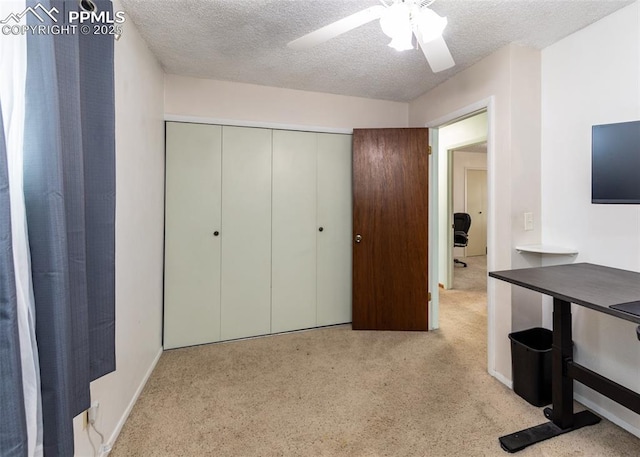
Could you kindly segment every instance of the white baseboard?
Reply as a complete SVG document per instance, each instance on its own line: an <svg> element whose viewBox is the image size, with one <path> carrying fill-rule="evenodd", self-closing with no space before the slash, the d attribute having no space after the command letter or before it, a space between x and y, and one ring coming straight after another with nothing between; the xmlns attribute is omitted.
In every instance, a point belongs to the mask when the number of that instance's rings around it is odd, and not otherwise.
<svg viewBox="0 0 640 457"><path fill-rule="evenodd" d="M503 375L493 370L489 370L489 374L505 385L510 389L513 389L513 381L507 378Z"/></svg>
<svg viewBox="0 0 640 457"><path fill-rule="evenodd" d="M619 426L630 433L640 438L640 428L635 427L609 411L605 409L601 406L595 403L591 400L584 396L580 394L574 393L574 399L578 402L585 406L599 415L605 418L611 422Z"/></svg>
<svg viewBox="0 0 640 457"><path fill-rule="evenodd" d="M117 424L115 429L107 442L103 445L101 447L99 451L99 457L106 457L110 452L133 408L144 388L148 380L155 368L159 359L163 352L163 348L161 347L138 387L131 400Z"/></svg>

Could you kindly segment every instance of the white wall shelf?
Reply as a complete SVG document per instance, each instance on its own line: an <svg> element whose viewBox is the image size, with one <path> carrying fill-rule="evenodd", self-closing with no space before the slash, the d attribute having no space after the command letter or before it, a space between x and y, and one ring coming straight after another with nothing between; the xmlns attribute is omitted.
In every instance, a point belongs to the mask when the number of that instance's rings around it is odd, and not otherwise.
<svg viewBox="0 0 640 457"><path fill-rule="evenodd" d="M515 247L516 251L520 253L524 252L541 254L544 255L577 255L578 251L574 249L570 248L540 244L536 244L534 245L523 245Z"/></svg>

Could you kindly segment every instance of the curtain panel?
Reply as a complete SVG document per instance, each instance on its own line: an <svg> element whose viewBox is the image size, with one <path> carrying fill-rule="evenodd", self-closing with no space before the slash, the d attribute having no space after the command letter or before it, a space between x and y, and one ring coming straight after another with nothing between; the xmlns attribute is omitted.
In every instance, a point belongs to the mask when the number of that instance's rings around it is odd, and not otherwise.
<svg viewBox="0 0 640 457"><path fill-rule="evenodd" d="M0 455L8 457L24 457L28 456L27 431L23 390L19 335L16 287L13 258L9 184L7 161L7 151L5 139L1 105L0 99L0 387L0 412Z"/></svg>
<svg viewBox="0 0 640 457"><path fill-rule="evenodd" d="M26 109L24 144L24 190L36 315L36 332L40 363L44 435L44 453L46 457L72 456L74 452L72 418L90 407L89 382L115 369L115 143L114 122L113 35L78 34L27 35ZM80 8L77 0L60 1L48 0L36 2L29 0L27 6L57 7L66 21L67 11ZM112 12L111 1L97 1L98 10Z"/></svg>

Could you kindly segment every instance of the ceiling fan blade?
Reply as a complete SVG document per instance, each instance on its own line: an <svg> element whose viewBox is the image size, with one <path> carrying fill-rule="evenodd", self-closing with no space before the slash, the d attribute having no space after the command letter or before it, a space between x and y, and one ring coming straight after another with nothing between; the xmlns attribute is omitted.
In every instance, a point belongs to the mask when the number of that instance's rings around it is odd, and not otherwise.
<svg viewBox="0 0 640 457"><path fill-rule="evenodd" d="M312 32L288 43L287 46L292 49L297 50L307 49L322 43L358 27L381 17L386 8L381 5L377 5L348 16Z"/></svg>
<svg viewBox="0 0 640 457"><path fill-rule="evenodd" d="M420 38L419 34L415 33L420 46L433 72L436 73L453 67L455 63L446 43L442 37L437 38L431 41L424 43Z"/></svg>

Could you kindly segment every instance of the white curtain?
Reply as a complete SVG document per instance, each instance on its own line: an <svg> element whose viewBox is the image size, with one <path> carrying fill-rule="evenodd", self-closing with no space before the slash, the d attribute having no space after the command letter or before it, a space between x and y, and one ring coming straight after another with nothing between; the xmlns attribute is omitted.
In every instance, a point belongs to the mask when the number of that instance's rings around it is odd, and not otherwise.
<svg viewBox="0 0 640 457"><path fill-rule="evenodd" d="M1 34L0 39L0 97L4 122L4 130L7 146L7 157L11 202L12 240L17 298L20 346L25 407L28 438L28 456L38 457L43 455L42 409L38 353L35 336L35 314L28 239L23 188L23 148L25 113L25 92L27 57L27 48L26 35ZM26 1L0 0L0 19L6 18L13 13L18 14L26 9ZM22 24L26 23L23 17Z"/></svg>

